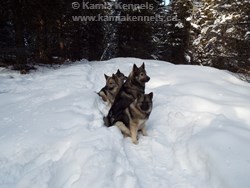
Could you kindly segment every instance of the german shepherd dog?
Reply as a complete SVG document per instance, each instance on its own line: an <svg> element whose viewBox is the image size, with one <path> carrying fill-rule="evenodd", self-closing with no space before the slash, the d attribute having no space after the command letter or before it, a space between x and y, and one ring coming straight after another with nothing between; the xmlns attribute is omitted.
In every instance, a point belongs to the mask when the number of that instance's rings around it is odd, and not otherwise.
<svg viewBox="0 0 250 188"><path fill-rule="evenodd" d="M122 86L118 94L117 94L113 104L110 109L108 114L104 119L104 124L108 127L112 126L117 120L117 119L130 104L135 101L139 94L144 94L145 92L145 83L149 81L151 79L150 78L147 74L145 69L145 65L144 63L138 68L134 63L132 72L129 75L126 81Z"/></svg>
<svg viewBox="0 0 250 188"><path fill-rule="evenodd" d="M145 127L145 123L148 119L153 107L152 101L153 97L153 93L152 92L148 94L138 94L138 97L114 120L114 124L122 131L122 133L128 136L131 136L132 141L134 144L138 144L137 135L138 135L138 131L141 131L143 136L147 136L146 128Z"/></svg>
<svg viewBox="0 0 250 188"><path fill-rule="evenodd" d="M106 76L108 75L104 74L106 80L106 84L97 94L101 97L103 101L108 103L108 106L111 106L113 103L115 99L115 98L123 84L126 79L126 76L122 73L121 73L119 69L118 69L116 73L111 76Z"/></svg>

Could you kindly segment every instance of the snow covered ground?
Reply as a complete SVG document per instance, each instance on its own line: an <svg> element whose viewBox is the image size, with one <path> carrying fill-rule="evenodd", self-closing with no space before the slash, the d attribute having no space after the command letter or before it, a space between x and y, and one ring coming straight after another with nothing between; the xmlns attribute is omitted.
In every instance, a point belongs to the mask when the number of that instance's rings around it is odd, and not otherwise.
<svg viewBox="0 0 250 188"><path fill-rule="evenodd" d="M146 86L146 93L154 91L154 108L147 124L148 133L147 137L140 136L138 145L132 144L130 138L124 138L116 127L107 128L103 126L102 113L105 109L102 102L95 93L105 84L103 73L110 74L119 69L128 75L134 62L139 66L144 60L129 58L120 58L104 62L88 62L84 61L68 66L64 66L56 70L41 68L36 72L26 75L22 75L2 69L0 75L0 188L7 188L133 188L250 188L250 84L238 79L227 72L207 67L180 65L174 65L160 61L145 60L146 68L151 80Z"/></svg>

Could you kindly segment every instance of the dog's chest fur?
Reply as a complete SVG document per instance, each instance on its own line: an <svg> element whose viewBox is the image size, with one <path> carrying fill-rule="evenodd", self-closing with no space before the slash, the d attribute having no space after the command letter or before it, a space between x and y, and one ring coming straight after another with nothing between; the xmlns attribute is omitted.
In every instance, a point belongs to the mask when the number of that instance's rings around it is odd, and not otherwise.
<svg viewBox="0 0 250 188"><path fill-rule="evenodd" d="M135 121L137 122L133 122L137 125L137 129L140 130L144 128L145 124L145 123L147 119L139 119L137 120Z"/></svg>
<svg viewBox="0 0 250 188"><path fill-rule="evenodd" d="M128 115L129 119L129 124L130 126L134 126L136 125L138 130L142 129L145 125L146 120L147 122L148 116L144 113L142 112L132 104L131 104L129 108L126 109L126 114Z"/></svg>

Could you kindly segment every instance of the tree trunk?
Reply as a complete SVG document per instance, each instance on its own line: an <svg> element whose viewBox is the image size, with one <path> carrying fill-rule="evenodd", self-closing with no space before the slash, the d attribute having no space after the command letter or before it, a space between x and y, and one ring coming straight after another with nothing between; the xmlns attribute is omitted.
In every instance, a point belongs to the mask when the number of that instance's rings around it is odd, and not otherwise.
<svg viewBox="0 0 250 188"><path fill-rule="evenodd" d="M13 3L13 12L14 20L13 18L14 23L15 33L16 54L16 66L15 68L20 70L24 68L26 66L27 60L25 48L24 36L24 32L23 13L23 4L24 4L23 0L14 0Z"/></svg>

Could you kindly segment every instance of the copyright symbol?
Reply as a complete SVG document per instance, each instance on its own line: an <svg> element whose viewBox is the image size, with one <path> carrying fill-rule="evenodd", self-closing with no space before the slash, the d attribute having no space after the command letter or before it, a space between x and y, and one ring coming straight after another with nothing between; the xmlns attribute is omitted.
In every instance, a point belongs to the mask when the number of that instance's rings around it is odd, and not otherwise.
<svg viewBox="0 0 250 188"><path fill-rule="evenodd" d="M73 2L72 4L72 8L75 9L79 9L80 7L80 3L76 2Z"/></svg>

